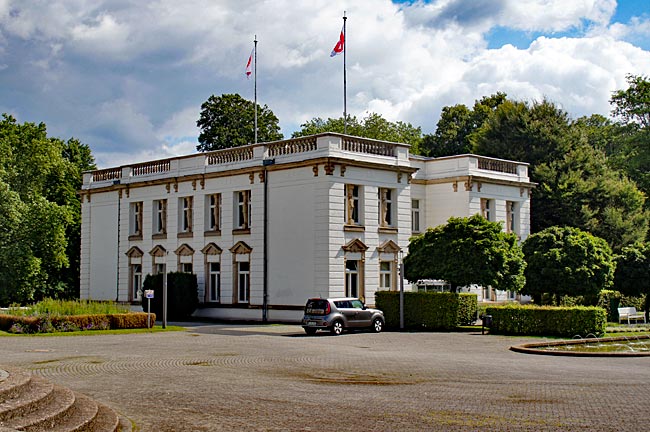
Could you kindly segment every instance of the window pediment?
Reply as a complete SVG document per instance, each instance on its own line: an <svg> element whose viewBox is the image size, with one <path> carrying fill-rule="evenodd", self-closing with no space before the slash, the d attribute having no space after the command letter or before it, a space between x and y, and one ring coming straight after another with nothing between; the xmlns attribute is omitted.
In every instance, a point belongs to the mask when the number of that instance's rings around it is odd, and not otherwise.
<svg viewBox="0 0 650 432"><path fill-rule="evenodd" d="M219 255L222 253L222 249L214 243L212 242L208 244L200 251L205 255Z"/></svg>
<svg viewBox="0 0 650 432"><path fill-rule="evenodd" d="M189 256L194 254L194 249L190 247L190 246L186 244L183 244L180 246L174 251L176 255L183 256Z"/></svg>
<svg viewBox="0 0 650 432"><path fill-rule="evenodd" d="M142 250L136 246L133 246L124 254L130 258L142 257L144 254Z"/></svg>
<svg viewBox="0 0 650 432"><path fill-rule="evenodd" d="M357 238L352 240L342 247L342 249L346 252L359 253L363 253L369 248L359 239Z"/></svg>
<svg viewBox="0 0 650 432"><path fill-rule="evenodd" d="M388 240L379 246L378 245L377 250L381 253L397 253L402 250L401 249L393 240Z"/></svg>
<svg viewBox="0 0 650 432"><path fill-rule="evenodd" d="M150 255L156 257L163 257L167 255L167 251L166 250L163 246L157 245L149 252Z"/></svg>
<svg viewBox="0 0 650 432"><path fill-rule="evenodd" d="M229 249L231 253L236 254L249 254L252 252L252 248L242 241L238 241L234 246Z"/></svg>

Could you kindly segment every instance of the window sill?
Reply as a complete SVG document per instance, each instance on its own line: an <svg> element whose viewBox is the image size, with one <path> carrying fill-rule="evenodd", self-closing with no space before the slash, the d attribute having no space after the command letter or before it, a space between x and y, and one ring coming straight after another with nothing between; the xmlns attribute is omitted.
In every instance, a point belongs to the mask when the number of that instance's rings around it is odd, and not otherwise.
<svg viewBox="0 0 650 432"><path fill-rule="evenodd" d="M131 234L133 235L129 235L128 240L131 241L138 240L142 240L143 238L142 234Z"/></svg>
<svg viewBox="0 0 650 432"><path fill-rule="evenodd" d="M193 236L193 232L181 232L177 233L177 238L192 238Z"/></svg>
<svg viewBox="0 0 650 432"><path fill-rule="evenodd" d="M241 235L250 234L251 232L250 228L240 228L236 229L233 229L232 232L233 235Z"/></svg>
<svg viewBox="0 0 650 432"><path fill-rule="evenodd" d="M221 230L208 230L210 231L205 231L204 234L205 237L214 236L221 236Z"/></svg>
<svg viewBox="0 0 650 432"><path fill-rule="evenodd" d="M355 232L363 232L365 231L365 227L361 225L353 225L345 224L343 228L344 228L344 231Z"/></svg>
<svg viewBox="0 0 650 432"><path fill-rule="evenodd" d="M395 234L398 233L398 229L394 227L379 227L378 230L379 233Z"/></svg>
<svg viewBox="0 0 650 432"><path fill-rule="evenodd" d="M166 239L167 237L167 233L155 233L157 234L153 234L152 237L153 240Z"/></svg>

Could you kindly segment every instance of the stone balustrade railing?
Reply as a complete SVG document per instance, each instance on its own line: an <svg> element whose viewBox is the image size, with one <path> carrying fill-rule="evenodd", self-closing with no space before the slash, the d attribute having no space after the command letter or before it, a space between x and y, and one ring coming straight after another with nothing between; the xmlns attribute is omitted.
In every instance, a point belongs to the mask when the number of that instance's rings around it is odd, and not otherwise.
<svg viewBox="0 0 650 432"><path fill-rule="evenodd" d="M138 164L132 166L131 175L134 176L140 176L144 175L161 173L170 171L171 164L171 160L161 160Z"/></svg>
<svg viewBox="0 0 650 432"><path fill-rule="evenodd" d="M215 165L224 163L228 163L244 161L253 159L253 148L249 146L245 147L225 150L217 151L207 154L207 165Z"/></svg>
<svg viewBox="0 0 650 432"><path fill-rule="evenodd" d="M284 155L300 153L317 150L317 139L314 135L309 137L299 138L275 143L271 143L266 146L268 151L268 157L274 157Z"/></svg>
<svg viewBox="0 0 650 432"><path fill-rule="evenodd" d="M484 170L492 171L510 174L517 174L518 164L513 162L478 157L478 168Z"/></svg>
<svg viewBox="0 0 650 432"><path fill-rule="evenodd" d="M367 140L357 138L343 137L342 150L359 153L364 153L385 156L395 157L395 145L390 143Z"/></svg>
<svg viewBox="0 0 650 432"><path fill-rule="evenodd" d="M113 168L98 170L93 172L92 176L93 181L100 181L119 180L121 177L122 169L119 167Z"/></svg>

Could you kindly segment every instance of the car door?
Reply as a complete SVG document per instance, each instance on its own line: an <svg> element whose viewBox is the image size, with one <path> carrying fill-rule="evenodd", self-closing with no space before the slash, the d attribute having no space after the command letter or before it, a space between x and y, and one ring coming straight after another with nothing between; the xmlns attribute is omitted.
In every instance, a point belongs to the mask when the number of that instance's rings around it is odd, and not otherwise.
<svg viewBox="0 0 650 432"><path fill-rule="evenodd" d="M352 307L355 311L354 318L355 322L354 327L367 327L371 326L372 312L366 308L361 300L352 300L350 302Z"/></svg>
<svg viewBox="0 0 650 432"><path fill-rule="evenodd" d="M345 321L345 327L355 327L356 316L356 311L351 305L350 301L344 300L334 302L339 312L343 317Z"/></svg>

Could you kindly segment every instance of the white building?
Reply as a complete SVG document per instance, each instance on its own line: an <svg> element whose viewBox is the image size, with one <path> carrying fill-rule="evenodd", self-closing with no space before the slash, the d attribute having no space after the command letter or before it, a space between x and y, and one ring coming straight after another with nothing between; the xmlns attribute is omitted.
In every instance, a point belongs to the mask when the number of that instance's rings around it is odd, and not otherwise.
<svg viewBox="0 0 650 432"><path fill-rule="evenodd" d="M446 222L449 217L482 214L490 220L504 221L504 228L525 239L529 234L530 184L527 164L469 155L433 159L409 155L409 146L330 133L124 166L85 173L82 192L81 298L99 300L138 301L144 275L167 271L185 271L197 274L201 306L195 315L227 319L274 320L299 320L306 299L313 296L360 296L373 305L376 290L397 290L400 250L405 252L411 235Z"/></svg>

